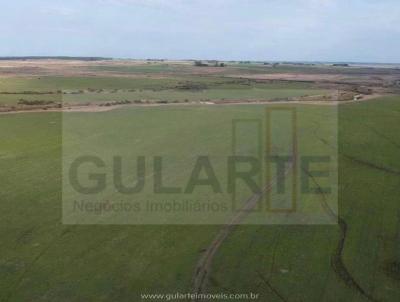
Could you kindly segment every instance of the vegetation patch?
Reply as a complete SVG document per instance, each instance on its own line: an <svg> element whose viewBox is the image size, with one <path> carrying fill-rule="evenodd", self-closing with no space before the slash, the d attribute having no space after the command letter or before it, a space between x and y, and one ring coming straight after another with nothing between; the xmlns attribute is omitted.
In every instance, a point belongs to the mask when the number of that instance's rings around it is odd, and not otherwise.
<svg viewBox="0 0 400 302"><path fill-rule="evenodd" d="M393 279L398 280L400 281L400 262L398 261L388 261L385 263L383 268L386 275Z"/></svg>
<svg viewBox="0 0 400 302"><path fill-rule="evenodd" d="M46 105L55 104L55 102L50 100L32 100L20 99L18 102L19 105L30 105L28 106L37 105Z"/></svg>

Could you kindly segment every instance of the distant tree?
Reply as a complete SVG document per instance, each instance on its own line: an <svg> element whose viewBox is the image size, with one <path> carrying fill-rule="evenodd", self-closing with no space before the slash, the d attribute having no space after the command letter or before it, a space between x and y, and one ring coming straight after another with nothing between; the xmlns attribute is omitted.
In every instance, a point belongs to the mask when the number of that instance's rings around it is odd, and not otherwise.
<svg viewBox="0 0 400 302"><path fill-rule="evenodd" d="M208 66L210 65L206 64L199 60L198 60L194 62L194 65L199 67L203 67Z"/></svg>

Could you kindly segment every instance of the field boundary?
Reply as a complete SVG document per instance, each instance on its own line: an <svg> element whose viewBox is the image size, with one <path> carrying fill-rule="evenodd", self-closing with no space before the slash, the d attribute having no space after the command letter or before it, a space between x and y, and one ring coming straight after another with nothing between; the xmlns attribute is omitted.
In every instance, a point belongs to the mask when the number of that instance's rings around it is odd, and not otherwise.
<svg viewBox="0 0 400 302"><path fill-rule="evenodd" d="M189 103L180 102L178 103L160 103L138 104L124 104L107 106L93 105L82 105L58 107L25 109L19 110L12 110L0 111L0 115L10 114L25 113L63 112L85 112L89 113L106 112L118 109L134 107L148 107L185 106L223 106L246 105L269 105L292 104L312 105L333 106L352 103L359 103L385 96L381 94L367 95L358 100L338 101L302 101L298 100L286 101L266 100L254 101L231 101L227 100L223 101L213 101Z"/></svg>

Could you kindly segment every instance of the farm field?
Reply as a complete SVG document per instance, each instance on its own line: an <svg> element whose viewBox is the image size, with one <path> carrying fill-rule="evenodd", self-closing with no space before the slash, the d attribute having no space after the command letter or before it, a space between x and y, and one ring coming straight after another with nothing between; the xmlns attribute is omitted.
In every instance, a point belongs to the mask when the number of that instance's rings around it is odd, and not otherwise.
<svg viewBox="0 0 400 302"><path fill-rule="evenodd" d="M297 0L293 1L157 0L120 0L68 1L34 0L1 2L0 75L0 302L207 302L400 302L400 60L399 1Z"/></svg>
<svg viewBox="0 0 400 302"><path fill-rule="evenodd" d="M197 68L188 63L103 62L66 64L61 61L38 63L33 61L31 69L13 62L13 74L4 66L0 71L0 107L12 114L0 114L0 172L2 183L0 198L2 207L0 261L0 301L133 301L142 293L195 292L258 292L264 301L396 301L400 298L398 241L399 227L396 193L400 167L398 163L398 116L400 105L393 79L394 69L336 68L325 66L264 66L260 64L229 64L224 68L211 67ZM95 212L78 215L70 212L70 201L74 196L65 184L67 170L73 159L81 155L94 154L104 160L109 178L112 156L146 156L145 189L135 199L163 202L171 200L217 201L221 206L233 203L228 192L227 155L252 155L266 152L254 143L258 138L253 128L232 133L233 120L258 120L265 127L266 112L275 108L296 109L299 139L298 155L323 154L336 158L330 181L335 193L330 199L302 194L298 217L268 217L269 223L265 226L266 215L252 214L244 217L221 238L225 224L236 217L235 212L178 214L154 213L146 215L99 215ZM190 194L152 194L150 189L155 181L153 157L160 156L165 160L163 174L169 186L184 188L193 170L195 157L208 155L222 192L215 194L210 187L198 187ZM324 97L342 91L351 98L367 83L374 99L338 105ZM246 207L254 193L240 183L235 196L236 207ZM92 112L45 112L60 105L89 107ZM108 185L98 198L117 200L127 199ZM286 143L285 122L276 126L278 143ZM111 111L97 112L93 108L116 104L133 104L127 107L111 107ZM209 264L202 262L215 240L221 240L221 244L212 255L205 258ZM128 170L137 168L137 163L127 162L123 175L132 181ZM238 100L250 105L211 106ZM316 103L300 104L310 95ZM13 114L21 110L34 110L39 112ZM273 104L251 104L259 101L274 101ZM326 214L325 202L335 214ZM151 107L143 106L152 103L166 106ZM238 149L232 150L234 135ZM259 181L260 185L267 182L264 175ZM294 98L300 101L296 104L288 104ZM273 143L272 150L280 150ZM261 137L262 147L267 142Z"/></svg>
<svg viewBox="0 0 400 302"><path fill-rule="evenodd" d="M199 259L221 229L222 225L62 225L62 151L73 150L78 142L87 142L82 150L101 145L108 151L106 142L126 148L137 147L139 152L149 156L164 153L178 157L187 154L208 154L212 157L229 152L232 119L262 118L266 108L273 105L240 105L221 107L176 105L178 107L131 107L96 113L71 113L47 112L0 115L0 174L2 179L0 232L2 240L0 251L0 301L135 301L140 293L159 292L191 291L193 275ZM400 97L392 96L362 102L339 105L337 110L339 169L339 225L238 225L223 243L213 259L212 269L206 284L207 292L258 292L265 301L398 301L400 297L399 211L398 205L400 165L398 161ZM300 128L308 139L303 147L331 150L335 137L327 139L330 127L326 128L327 119L336 117L325 113L333 110L329 106L299 105L299 110L304 110L306 118L300 121ZM180 184L186 176L178 171L190 171L192 162L184 159L165 172L172 184ZM126 89L146 86L146 80L140 84L117 78L107 89ZM14 90L53 89L53 83L40 85L33 83L29 86L22 79L15 84ZM64 79L63 89L105 88L82 82ZM214 166L222 184L226 184L223 164L218 163ZM175 80L168 79L162 86L176 85ZM129 135L133 138L129 143L121 144ZM242 200L247 197L244 190L240 196ZM238 92L234 89L229 89L233 96ZM255 151L244 148L245 153ZM174 97L181 92L172 92ZM130 128L123 128L129 122Z"/></svg>
<svg viewBox="0 0 400 302"><path fill-rule="evenodd" d="M241 227L226 242L216 259L213 276L213 287L216 292L219 287L249 289L263 288L270 293L271 287L287 301L395 301L399 299L398 267L399 251L399 229L398 186L395 185L399 178L400 165L397 159L399 148L399 135L397 130L399 126L399 96L357 104L340 105L339 113L339 213L346 225L346 233L340 226L295 226ZM347 276L341 280L332 268L338 248L338 244L345 233L345 238L342 253L342 259L353 280ZM267 296L272 301L283 300L276 296ZM240 279L225 277L241 275ZM238 265L232 266L232 261Z"/></svg>
<svg viewBox="0 0 400 302"><path fill-rule="evenodd" d="M322 102L333 101L351 101L355 98L366 98L372 95L378 95L398 93L398 69L394 67L378 67L374 68L358 67L335 67L325 64L299 65L286 63L264 65L260 63L225 63L224 67L207 66L197 68L191 61L161 62L126 60L115 60L90 62L53 60L41 61L0 61L0 112L55 109L63 107L80 106L96 107L133 104L137 105L150 104L189 103L193 104L206 103L261 102L304 101Z"/></svg>
<svg viewBox="0 0 400 302"><path fill-rule="evenodd" d="M269 83L252 80L212 77L154 78L92 77L60 77L49 76L33 78L10 78L0 79L0 105L7 106L15 106L20 101L39 101L79 105L86 104L100 104L110 102L120 102L125 101L134 103L138 101L151 102L163 101L167 103L172 102L189 102L235 100L266 100L313 95L321 95L328 94L330 90L313 87L307 83L288 83L277 81L273 83Z"/></svg>

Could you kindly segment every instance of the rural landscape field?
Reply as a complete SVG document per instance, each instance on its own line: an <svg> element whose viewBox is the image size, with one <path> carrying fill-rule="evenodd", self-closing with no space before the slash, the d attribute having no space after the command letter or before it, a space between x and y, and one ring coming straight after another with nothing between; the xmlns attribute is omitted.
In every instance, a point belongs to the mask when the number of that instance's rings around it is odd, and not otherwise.
<svg viewBox="0 0 400 302"><path fill-rule="evenodd" d="M220 292L238 294L235 300L246 301L244 294L256 293L259 301L400 301L400 211L398 206L400 167L398 160L400 144L400 70L397 65L351 66L326 63L304 64L275 62L132 60L49 58L9 59L0 61L0 158L1 192L0 301L142 301L144 294L188 293L216 295ZM309 155L328 154L336 157L336 183L335 209L323 207L325 195L302 196L302 200L328 219L323 221L301 218L293 220L251 218L227 211L220 215L152 216L142 218L120 215L110 217L103 213L70 217L65 201L68 188L64 171L74 156L92 154L103 157L107 163L116 152L147 156L166 156L164 176L169 186L185 186L193 167L193 157L208 155L223 192L215 195L213 184L195 188L184 197L199 199L205 196L228 202L231 196L227 193L226 156L232 152L232 120L260 120L264 130L265 112L275 108L295 108L298 115L299 151ZM251 144L253 131L237 132L238 154L257 154L257 147ZM245 188L237 192L238 208L248 210L261 200L268 188L256 198ZM109 198L119 199L118 194L111 188L102 193ZM324 185L317 178L309 177L316 191ZM153 181L155 177L150 168L144 172L146 180ZM144 191L146 197L164 199L166 195L156 196ZM153 301L165 299L158 295L146 299ZM286 137L286 132L279 132L278 137ZM265 152L263 139L261 153ZM299 175L306 173L298 168Z"/></svg>

